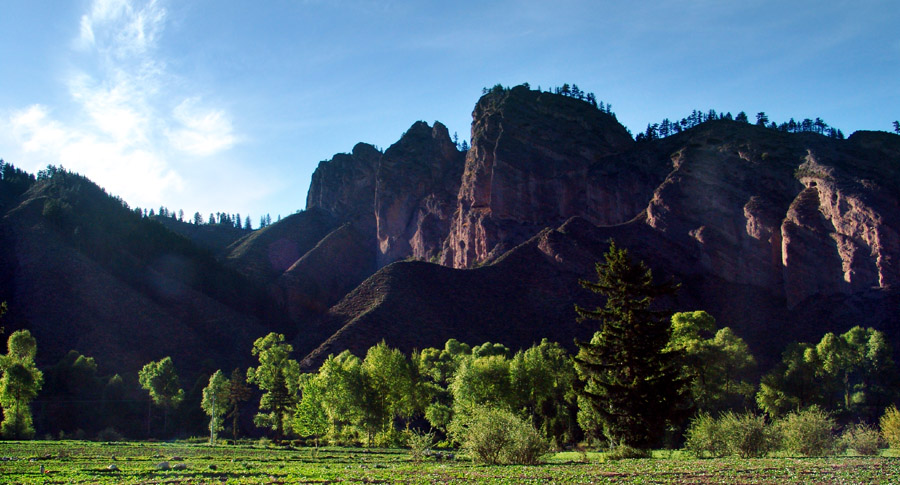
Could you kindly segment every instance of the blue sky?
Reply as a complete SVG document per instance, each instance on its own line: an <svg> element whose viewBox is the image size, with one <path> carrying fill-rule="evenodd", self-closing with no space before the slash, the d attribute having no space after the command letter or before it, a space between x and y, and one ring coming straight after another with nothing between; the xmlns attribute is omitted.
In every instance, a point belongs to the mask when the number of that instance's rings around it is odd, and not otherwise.
<svg viewBox="0 0 900 485"><path fill-rule="evenodd" d="M574 83L612 105L620 121L635 132L664 117L681 118L696 109L754 113L764 110L773 121L817 116L848 134L861 129L889 131L900 113L900 10L895 1L672 1L630 2L559 0L461 2L336 0L272 0L263 2L146 0L94 0L64 1L2 0L0 16L0 158L33 172L53 163L84 174L134 206L252 215L254 227L262 213L286 215L304 208L309 179L318 162L363 141L386 149L416 120L439 121L468 139L472 109L483 87L529 83L535 88Z"/></svg>

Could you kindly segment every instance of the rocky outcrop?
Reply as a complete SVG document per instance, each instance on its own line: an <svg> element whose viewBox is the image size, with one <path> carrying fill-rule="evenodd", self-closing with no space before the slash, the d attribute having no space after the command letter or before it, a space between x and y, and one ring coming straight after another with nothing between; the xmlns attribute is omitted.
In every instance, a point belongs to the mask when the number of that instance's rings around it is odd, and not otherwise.
<svg viewBox="0 0 900 485"><path fill-rule="evenodd" d="M370 229L374 232L375 225L374 220L375 179L382 153L373 146L365 143L357 143L350 154L337 154L330 160L320 162L312 176L306 202L307 209L318 208L327 211L341 221L353 221L363 230Z"/></svg>
<svg viewBox="0 0 900 485"><path fill-rule="evenodd" d="M796 197L782 225L785 292L792 306L814 295L850 294L874 288L886 288L897 284L900 273L898 266L898 204L896 192L891 193L892 183L888 173L893 167L881 160L855 159L853 176L842 167L848 160L837 152L830 152L822 157L811 150L797 171L797 176L805 187ZM867 172L874 178L859 177Z"/></svg>
<svg viewBox="0 0 900 485"><path fill-rule="evenodd" d="M375 213L379 254L378 259L379 266L384 266L394 261L410 257L420 260L437 259L448 231L458 192L464 163L464 155L451 140L447 128L437 121L432 128L420 121L412 125L399 141L386 150L378 167L375 191Z"/></svg>
<svg viewBox="0 0 900 485"><path fill-rule="evenodd" d="M509 90L496 89L481 98L473 111L472 147L468 152L455 214L442 257L442 264L460 268L471 267L490 259L526 240L546 226L558 224L572 216L581 216L597 224L613 224L628 221L642 210L658 181L637 163L636 170L622 170L609 156L626 150L634 143L626 130L612 116L581 100L530 90L522 85Z"/></svg>

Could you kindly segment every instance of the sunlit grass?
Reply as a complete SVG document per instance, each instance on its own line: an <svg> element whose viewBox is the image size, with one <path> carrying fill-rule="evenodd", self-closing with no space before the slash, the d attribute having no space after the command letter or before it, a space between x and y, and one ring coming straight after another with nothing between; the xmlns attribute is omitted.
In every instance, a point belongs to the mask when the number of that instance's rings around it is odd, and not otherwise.
<svg viewBox="0 0 900 485"><path fill-rule="evenodd" d="M414 463L406 450L323 447L319 449L252 445L222 446L182 443L101 443L70 441L36 441L32 442L0 442L0 483L223 483L236 484L317 482L460 483L739 483L900 483L900 453L889 451L878 457L789 458L697 460L680 451L655 451L653 459L610 461L603 453L570 451L548 454L540 466L475 466L464 457ZM185 470L159 470L158 465L167 461L170 467L183 462ZM119 470L108 470L112 464Z"/></svg>

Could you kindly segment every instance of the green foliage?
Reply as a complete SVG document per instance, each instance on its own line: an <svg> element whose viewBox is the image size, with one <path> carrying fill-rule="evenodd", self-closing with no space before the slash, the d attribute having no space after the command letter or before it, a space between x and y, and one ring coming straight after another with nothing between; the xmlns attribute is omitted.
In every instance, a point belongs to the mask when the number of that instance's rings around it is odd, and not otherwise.
<svg viewBox="0 0 900 485"><path fill-rule="evenodd" d="M315 443L318 449L319 438L327 432L329 427L329 417L323 405L324 388L319 377L306 374L303 379L302 388L302 396L293 416L293 429L301 435L314 437Z"/></svg>
<svg viewBox="0 0 900 485"><path fill-rule="evenodd" d="M777 431L773 426L767 424L764 417L748 413L737 413L729 411L714 419L709 413L701 413L692 420L686 433L685 448L696 456L701 458L712 457L736 456L742 458L758 458L764 456L777 447L779 441Z"/></svg>
<svg viewBox="0 0 900 485"><path fill-rule="evenodd" d="M362 363L362 370L364 378L366 402L363 408L363 421L371 443L376 434L389 432L395 417L409 417L413 414L424 409L417 409L419 404L414 395L414 387L409 363L403 353L396 349L392 349L383 341L369 349Z"/></svg>
<svg viewBox="0 0 900 485"><path fill-rule="evenodd" d="M673 484L695 483L776 484L836 483L851 484L876 483L900 483L900 468L893 457L841 457L790 459L775 457L757 460L699 460L678 456L656 456L651 460L608 461L596 453L588 453L589 462L578 462L578 452L572 451L543 456L544 465L536 467L474 465L468 460L426 460L420 463L413 462L407 453L388 450L331 447L316 454L308 448L286 447L258 447L255 443L212 447L198 442L146 443L103 443L64 441L0 442L0 456L20 458L1 462L4 481L16 483L105 483L128 484L164 483L226 483L233 484L280 483L425 483L469 484L478 483L533 483L566 484L593 482ZM186 470L157 471L156 465L176 455L185 459ZM109 471L106 466L116 463L119 471ZM44 465L48 473L39 475L39 465Z"/></svg>
<svg viewBox="0 0 900 485"><path fill-rule="evenodd" d="M417 430L409 430L406 432L407 440L407 445L410 449L410 456L414 463L420 463L427 455L429 453L434 442L434 432L424 432Z"/></svg>
<svg viewBox="0 0 900 485"><path fill-rule="evenodd" d="M294 348L285 342L284 335L273 332L255 341L251 353L258 358L259 366L247 368L247 382L257 385L264 392L260 399L259 412L255 415L254 422L257 426L274 430L277 439L281 439L285 431L284 423L289 420L297 401L300 371L298 362L289 357Z"/></svg>
<svg viewBox="0 0 900 485"><path fill-rule="evenodd" d="M756 396L756 401L760 409L771 416L780 416L794 409L804 408L822 401L821 388L817 382L816 375L816 368L813 357L814 353L810 344L802 343L793 343L782 353L782 363L774 370L761 379L760 388Z"/></svg>
<svg viewBox="0 0 900 485"><path fill-rule="evenodd" d="M3 420L0 424L0 433L6 439L28 439L34 436L33 419L29 404L37 395L43 384L43 374L35 365L33 360L36 354L36 341L28 330L19 330L10 335L7 345L8 351L6 355L0 357L0 371L2 375L0 379L0 405L3 411Z"/></svg>
<svg viewBox="0 0 900 485"><path fill-rule="evenodd" d="M781 436L783 449L789 452L806 456L824 456L832 453L837 443L834 436L835 422L831 415L817 406L812 406L803 410L791 412L778 421L777 426Z"/></svg>
<svg viewBox="0 0 900 485"><path fill-rule="evenodd" d="M672 335L666 350L675 352L682 357L682 376L690 382L692 396L696 407L699 411L718 412L743 408L751 399L755 390L752 376L756 363L746 343L727 327L717 330L714 318L704 311L676 313L672 317Z"/></svg>
<svg viewBox="0 0 900 485"><path fill-rule="evenodd" d="M516 353L511 360L509 368L511 385L514 398L513 408L523 410L536 428L540 430L547 441L556 440L557 444L573 441L578 432L576 420L577 406L574 389L577 379L570 355L561 346L543 339L540 344Z"/></svg>
<svg viewBox="0 0 900 485"><path fill-rule="evenodd" d="M239 432L239 419L241 404L251 398L251 391L246 382L245 372L243 373L236 367L232 372L227 385L227 398L229 409L227 416L232 419L232 435L234 440L237 440Z"/></svg>
<svg viewBox="0 0 900 485"><path fill-rule="evenodd" d="M882 333L873 329L863 329L857 326L839 336L829 332L815 345L804 343L792 345L784 352L781 365L763 377L757 397L757 402L761 409L774 416L780 415L792 409L799 409L814 405L835 411L842 415L867 417L874 420L879 410L888 405L897 394L897 375L890 346Z"/></svg>
<svg viewBox="0 0 900 485"><path fill-rule="evenodd" d="M456 414L450 426L451 436L471 455L474 461L486 464L536 464L541 455L547 451L547 444L533 427L507 409L478 405L469 412Z"/></svg>
<svg viewBox="0 0 900 485"><path fill-rule="evenodd" d="M361 408L363 404L364 390L363 374L360 359L347 350L336 356L330 355L321 366L316 378L320 380L323 393L321 398L322 406L329 419L330 425L329 434L333 442L353 442L356 424L362 419L363 412Z"/></svg>
<svg viewBox="0 0 900 485"><path fill-rule="evenodd" d="M450 386L454 404L454 410L467 408L477 405L490 404L511 409L512 388L510 378L510 364L509 359L502 355L492 355L490 356L466 359L460 366Z"/></svg>
<svg viewBox="0 0 900 485"><path fill-rule="evenodd" d="M177 408L184 398L184 390L180 388L179 381L172 359L167 356L159 361L151 362L145 365L139 373L139 382L142 388L147 390L154 404L164 409L164 420L163 431L167 431L168 414L170 410Z"/></svg>
<svg viewBox="0 0 900 485"><path fill-rule="evenodd" d="M98 375L98 367L94 358L83 355L72 349L59 362L45 371L45 383L42 395L42 427L46 429L59 430L69 430L82 429L92 435L105 427L114 425L108 418L117 417L115 412L107 414L106 403L101 407L97 406L96 400L103 395L104 382Z"/></svg>
<svg viewBox="0 0 900 485"><path fill-rule="evenodd" d="M651 450L647 449L636 448L626 445L619 445L610 450L610 452L606 455L607 459L614 461L630 459L639 459L650 458L652 455Z"/></svg>
<svg viewBox="0 0 900 485"><path fill-rule="evenodd" d="M692 419L686 432L684 448L700 458L708 458L712 457L717 458L727 456L730 452L727 439L725 435L724 430L719 421L708 413L702 412Z"/></svg>
<svg viewBox="0 0 900 485"><path fill-rule="evenodd" d="M853 450L857 454L865 456L873 456L878 454L880 449L884 446L884 441L878 429L864 423L858 423L845 429L840 438L840 444L841 448Z"/></svg>
<svg viewBox="0 0 900 485"><path fill-rule="evenodd" d="M589 342L575 341L579 348L575 361L576 370L584 385L580 392L579 404L589 408L588 413L612 444L647 449L659 443L669 422L678 418L685 408L687 386L678 366L679 355L665 350L670 338L669 313L652 309L651 304L659 297L673 293L677 287L669 284L655 286L650 269L642 262L633 264L625 249L619 249L612 241L604 262L596 264L597 282L579 281L582 286L605 297L605 306L591 310L575 305L579 321L596 320L599 328ZM589 434L599 435L599 429L588 430ZM582 419L581 424L588 424L590 420Z"/></svg>
<svg viewBox="0 0 900 485"><path fill-rule="evenodd" d="M778 442L778 436L777 431L773 426L767 425L764 417L750 413L736 413L728 411L719 418L719 426L729 449L729 454L744 458L759 458L765 456L771 451L777 448Z"/></svg>
<svg viewBox="0 0 900 485"><path fill-rule="evenodd" d="M202 394L201 407L206 414L210 417L210 444L215 444L215 439L218 432L224 429L223 424L223 418L228 408L228 395L229 381L221 371L217 370L210 378L207 386L203 389Z"/></svg>
<svg viewBox="0 0 900 485"><path fill-rule="evenodd" d="M4 301L5 302L0 302L0 318L2 318L4 314L8 311L7 303ZM0 334L2 334L5 332L5 328L1 326L0 327Z"/></svg>
<svg viewBox="0 0 900 485"><path fill-rule="evenodd" d="M897 407L892 405L886 409L884 414L879 421L879 426L883 437L890 448L895 449L900 449L900 411Z"/></svg>

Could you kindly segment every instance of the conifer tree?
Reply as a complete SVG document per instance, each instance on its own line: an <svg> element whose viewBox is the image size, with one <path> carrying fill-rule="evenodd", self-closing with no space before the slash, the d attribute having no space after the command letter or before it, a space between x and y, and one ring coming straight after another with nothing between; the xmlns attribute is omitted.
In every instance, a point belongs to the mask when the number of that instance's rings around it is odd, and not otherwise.
<svg viewBox="0 0 900 485"><path fill-rule="evenodd" d="M658 444L668 423L686 413L686 383L679 373L677 353L665 351L670 338L670 312L653 309L651 305L657 298L675 293L677 284L653 284L651 271L643 262L633 263L626 249L619 249L612 240L604 262L596 264L597 282L580 280L581 286L605 297L605 305L592 310L576 305L579 322L592 321L600 322L590 342L575 340L579 350L575 360L576 369L583 386L579 391L582 416L590 416L594 419L580 419L582 424L593 423L594 429L584 430L595 436L604 435L614 446L626 446L639 449L648 449Z"/></svg>

